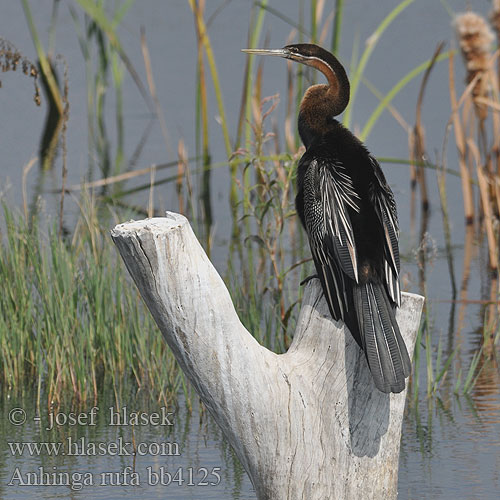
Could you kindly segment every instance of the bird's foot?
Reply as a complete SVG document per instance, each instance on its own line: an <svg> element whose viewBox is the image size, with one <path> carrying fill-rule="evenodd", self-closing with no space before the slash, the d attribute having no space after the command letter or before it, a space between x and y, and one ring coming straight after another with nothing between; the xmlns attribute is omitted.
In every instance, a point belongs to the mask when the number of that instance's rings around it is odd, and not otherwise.
<svg viewBox="0 0 500 500"><path fill-rule="evenodd" d="M311 280L316 278L319 279L319 276L316 274L309 276L305 278L305 279L300 282L300 286L304 286L306 284Z"/></svg>

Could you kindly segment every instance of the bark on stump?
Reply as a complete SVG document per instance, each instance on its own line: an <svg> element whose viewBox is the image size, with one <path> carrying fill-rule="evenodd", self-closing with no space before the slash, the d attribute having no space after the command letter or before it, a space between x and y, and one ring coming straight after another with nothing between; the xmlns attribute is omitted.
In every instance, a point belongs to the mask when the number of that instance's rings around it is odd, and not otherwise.
<svg viewBox="0 0 500 500"><path fill-rule="evenodd" d="M306 286L296 332L288 352L278 355L261 346L240 322L225 284L209 260L194 234L186 218L178 214L167 212L166 217L129 222L115 227L111 235L126 265L150 311L183 370L231 444L250 477L260 500L396 498L401 430L406 393L386 395L376 390L363 354L344 325L331 319L318 279L311 280ZM412 357L424 298L416 294L403 293L402 306L396 313L401 332Z"/></svg>

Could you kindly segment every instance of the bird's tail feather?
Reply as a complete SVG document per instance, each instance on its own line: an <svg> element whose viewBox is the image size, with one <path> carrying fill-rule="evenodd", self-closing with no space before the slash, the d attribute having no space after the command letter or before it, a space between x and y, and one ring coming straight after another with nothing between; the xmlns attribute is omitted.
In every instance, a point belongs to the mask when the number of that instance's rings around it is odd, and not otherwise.
<svg viewBox="0 0 500 500"><path fill-rule="evenodd" d="M357 316L361 341L376 387L384 393L394 392L398 393L405 389L405 378L411 373L411 364L407 350L395 318L395 314L383 285L377 283L355 284L353 296L354 306Z"/></svg>

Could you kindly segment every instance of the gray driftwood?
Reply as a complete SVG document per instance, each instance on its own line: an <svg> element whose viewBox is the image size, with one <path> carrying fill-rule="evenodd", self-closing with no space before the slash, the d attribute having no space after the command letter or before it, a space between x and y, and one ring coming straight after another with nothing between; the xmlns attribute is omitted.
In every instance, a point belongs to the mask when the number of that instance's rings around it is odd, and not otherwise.
<svg viewBox="0 0 500 500"><path fill-rule="evenodd" d="M344 325L331 319L317 279L311 280L306 286L297 329L288 353L277 355L261 346L240 322L225 284L207 257L184 216L168 212L166 217L119 224L112 232L112 236L129 271L181 367L230 442L250 477L259 499L292 500L381 498L396 498L400 439L406 392L389 396L376 390L363 355ZM402 334L412 356L424 297L404 292L402 305L397 314Z"/></svg>

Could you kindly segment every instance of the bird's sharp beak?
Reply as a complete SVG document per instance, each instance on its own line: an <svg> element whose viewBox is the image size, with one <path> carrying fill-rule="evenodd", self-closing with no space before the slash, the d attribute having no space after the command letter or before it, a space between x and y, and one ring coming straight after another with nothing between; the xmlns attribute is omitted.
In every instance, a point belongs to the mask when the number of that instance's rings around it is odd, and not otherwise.
<svg viewBox="0 0 500 500"><path fill-rule="evenodd" d="M249 54L262 55L277 56L281 57L288 58L290 57L290 53L291 52L286 49L241 49L243 53L244 52Z"/></svg>

